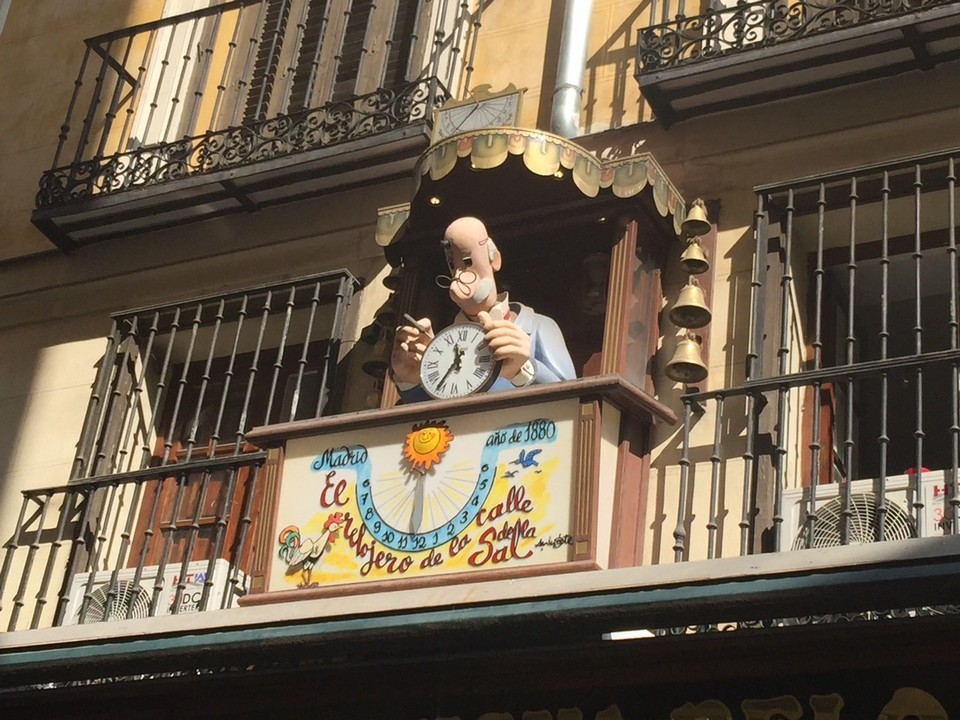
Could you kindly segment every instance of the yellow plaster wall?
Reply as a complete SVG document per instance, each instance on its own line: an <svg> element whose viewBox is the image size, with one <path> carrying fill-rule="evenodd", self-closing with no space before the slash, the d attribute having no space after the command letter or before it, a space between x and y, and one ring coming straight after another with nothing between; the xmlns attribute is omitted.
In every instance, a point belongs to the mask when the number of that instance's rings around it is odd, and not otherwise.
<svg viewBox="0 0 960 720"><path fill-rule="evenodd" d="M52 244L29 223L40 176L51 164L76 77L85 49L84 38L159 18L164 0L98 0L92 3L81 0L13 0L4 27L0 35L0 97L4 98L4 109L0 116L0 259L52 251Z"/></svg>

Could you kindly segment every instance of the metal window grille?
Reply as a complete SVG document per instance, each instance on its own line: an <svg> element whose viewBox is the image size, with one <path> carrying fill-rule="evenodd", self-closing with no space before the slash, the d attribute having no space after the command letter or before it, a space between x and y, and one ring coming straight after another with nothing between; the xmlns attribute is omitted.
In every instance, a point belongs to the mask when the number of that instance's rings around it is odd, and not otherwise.
<svg viewBox="0 0 960 720"><path fill-rule="evenodd" d="M958 532L957 470L960 457L958 308L956 174L960 151L951 151L758 189L745 383L735 388L685 395L679 507L674 535L675 560L689 558L694 527L689 498L697 469L707 473L710 498L705 526L707 557L720 556L718 518L737 518L740 553L819 546L868 542ZM733 461L742 469L742 502L739 509L721 507L722 481ZM690 446L695 423L714 423L707 461L696 463L697 449Z"/></svg>
<svg viewBox="0 0 960 720"><path fill-rule="evenodd" d="M122 589L131 586L143 591L149 614L180 612L191 581L194 593L193 609L205 609L216 591L222 606L243 589L250 566L252 529L260 509L264 474L271 472L267 454L245 443L245 433L252 427L335 413L340 385L337 376L340 344L357 281L346 270L115 315L90 399L69 484L26 491L18 522L5 547L0 573L0 599L9 598L7 628L16 629L34 588L31 628L46 622L84 622L97 604L95 617L134 617ZM6 587L16 565L20 572L17 588ZM216 570L227 561L230 578L225 582Z"/></svg>

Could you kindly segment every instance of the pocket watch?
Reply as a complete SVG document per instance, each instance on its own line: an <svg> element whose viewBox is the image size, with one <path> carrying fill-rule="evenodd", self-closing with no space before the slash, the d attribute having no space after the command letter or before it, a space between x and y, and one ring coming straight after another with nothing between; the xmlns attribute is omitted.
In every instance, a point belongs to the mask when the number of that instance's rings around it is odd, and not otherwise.
<svg viewBox="0 0 960 720"><path fill-rule="evenodd" d="M424 352L420 368L421 385L430 396L436 399L447 399L463 397L488 390L498 377L502 362L494 359L492 352L487 344L482 326L475 323L459 323L447 327L437 333Z"/></svg>

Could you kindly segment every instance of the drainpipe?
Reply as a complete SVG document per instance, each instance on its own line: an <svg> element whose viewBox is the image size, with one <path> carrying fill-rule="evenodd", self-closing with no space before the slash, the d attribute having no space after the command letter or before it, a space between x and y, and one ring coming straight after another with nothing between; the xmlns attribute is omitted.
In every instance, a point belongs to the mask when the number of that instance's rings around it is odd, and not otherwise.
<svg viewBox="0 0 960 720"><path fill-rule="evenodd" d="M551 118L551 131L566 138L576 137L580 134L579 125L581 100L583 91L582 80L585 71L587 48L593 0L566 0L565 10Z"/></svg>

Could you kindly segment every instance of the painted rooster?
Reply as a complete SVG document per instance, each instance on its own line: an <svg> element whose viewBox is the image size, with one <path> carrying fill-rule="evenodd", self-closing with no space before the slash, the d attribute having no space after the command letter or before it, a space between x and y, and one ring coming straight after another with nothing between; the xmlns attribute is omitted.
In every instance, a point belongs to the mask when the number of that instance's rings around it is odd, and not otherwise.
<svg viewBox="0 0 960 720"><path fill-rule="evenodd" d="M302 538L299 528L293 525L285 527L280 534L278 555L288 566L287 575L294 574L299 571L301 575L301 581L298 586L302 588L312 587L312 570L331 549L345 521L345 515L339 511L329 515L324 522L322 536L316 539Z"/></svg>

